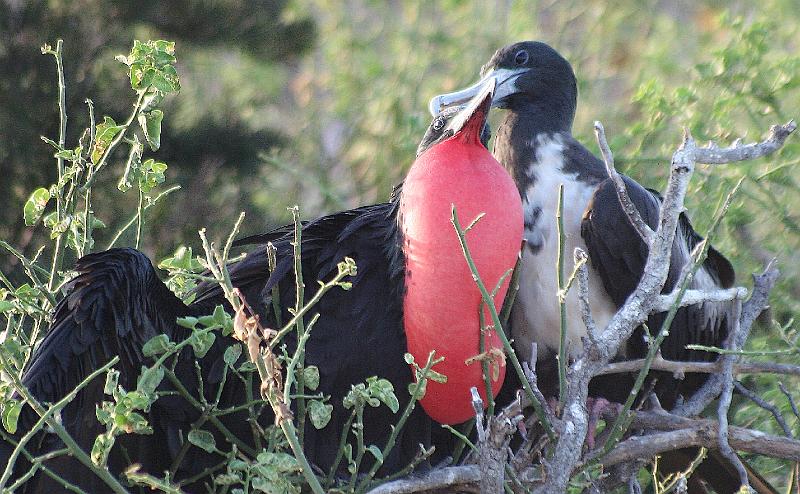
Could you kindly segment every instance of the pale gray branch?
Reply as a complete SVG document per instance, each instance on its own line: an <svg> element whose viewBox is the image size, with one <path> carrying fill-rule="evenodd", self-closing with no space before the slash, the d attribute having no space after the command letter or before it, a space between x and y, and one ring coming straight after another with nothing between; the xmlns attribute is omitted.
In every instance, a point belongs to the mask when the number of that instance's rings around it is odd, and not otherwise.
<svg viewBox="0 0 800 494"><path fill-rule="evenodd" d="M742 348L758 315L768 306L768 297L780 274L770 261L763 273L753 276L754 283L751 297L742 306L742 310L737 327L737 331L729 336L729 349L737 350ZM676 408L673 412L683 416L697 416L721 393L724 376L720 374L711 376L701 388L688 400Z"/></svg>
<svg viewBox="0 0 800 494"><path fill-rule="evenodd" d="M746 288L742 287L732 287L734 288L710 291L690 289L686 290L678 306L682 307L707 302L726 302L737 299L744 299L748 292ZM653 306L653 312L665 312L669 310L675 302L678 293L672 291L672 293L658 296Z"/></svg>
<svg viewBox="0 0 800 494"><path fill-rule="evenodd" d="M578 271L577 275L578 279L579 297L582 319L587 331L589 338L593 340L597 338L598 329L592 315L589 300L589 279L587 263L588 257L585 251L580 248L575 248L574 253L574 262Z"/></svg>
<svg viewBox="0 0 800 494"><path fill-rule="evenodd" d="M383 484L369 491L368 494L406 494L444 488L453 489L471 487L471 491L478 492L477 485L481 478L480 470L477 465L469 465L435 469L421 477L400 479Z"/></svg>
<svg viewBox="0 0 800 494"><path fill-rule="evenodd" d="M797 124L791 120L783 125L775 125L770 128L770 132L766 139L760 142L744 145L742 145L738 142L729 147L723 148L719 148L712 142L707 147L695 148L693 155L694 161L698 163L709 164L723 164L759 158L772 153L782 147L786 139L789 135L795 131Z"/></svg>
<svg viewBox="0 0 800 494"><path fill-rule="evenodd" d="M615 187L619 201L631 224L636 230L645 243L649 245L652 243L654 232L644 220L630 198L627 191L624 181L619 173L615 170L613 155L607 141L603 126L600 121L595 121L594 126L596 137L606 168L607 172Z"/></svg>
<svg viewBox="0 0 800 494"><path fill-rule="evenodd" d="M742 462L734 451L730 443L729 436L729 428L728 415L734 389L733 364L736 356L732 354L724 354L718 359L722 362L723 368L723 380L722 391L717 408L718 430L718 445L721 454L727 458L736 469L740 478L740 485L749 487L749 480L747 472ZM738 334L741 311L741 301L736 299L735 304L733 335Z"/></svg>
<svg viewBox="0 0 800 494"><path fill-rule="evenodd" d="M719 360L712 362L671 361L657 355L651 364L651 370L665 371L680 375L687 373L694 373L717 374L723 371L722 362ZM800 376L800 366L796 365L771 362L734 362L733 371L735 375L767 373ZM646 359L633 360L609 363L597 375L636 372L643 368Z"/></svg>
<svg viewBox="0 0 800 494"><path fill-rule="evenodd" d="M664 412L646 412L638 411L633 417L631 427L656 431L664 431L629 438L621 442L602 458L602 463L607 466L642 458L649 458L664 452L691 446L701 446L716 450L718 446L719 425L716 421L708 419L691 419ZM729 429L729 443L735 450L758 454L770 457L800 462L800 441L784 437L772 435L732 425ZM612 421L615 417L614 411L610 410L603 417Z"/></svg>

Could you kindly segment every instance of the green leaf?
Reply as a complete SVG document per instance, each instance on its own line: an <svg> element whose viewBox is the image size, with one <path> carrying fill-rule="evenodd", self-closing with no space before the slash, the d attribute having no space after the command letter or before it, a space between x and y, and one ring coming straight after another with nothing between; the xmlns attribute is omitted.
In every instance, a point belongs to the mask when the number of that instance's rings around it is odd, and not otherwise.
<svg viewBox="0 0 800 494"><path fill-rule="evenodd" d="M366 449L375 457L379 464L382 464L384 460L381 450L375 445L371 445Z"/></svg>
<svg viewBox="0 0 800 494"><path fill-rule="evenodd" d="M17 288L14 292L14 296L21 302L24 304L35 305L41 295L41 291L38 289L29 285L30 284L26 283Z"/></svg>
<svg viewBox="0 0 800 494"><path fill-rule="evenodd" d="M307 405L310 419L313 426L317 429L323 429L330 421L333 409L332 405L324 403L318 400L309 400Z"/></svg>
<svg viewBox="0 0 800 494"><path fill-rule="evenodd" d="M174 343L171 342L166 334L161 334L152 338L145 343L142 350L144 356L149 357L165 353L174 347Z"/></svg>
<svg viewBox="0 0 800 494"><path fill-rule="evenodd" d="M110 369L107 374L105 383L104 388L104 394L108 395L112 395L117 388L118 383L120 375L119 371L115 369Z"/></svg>
<svg viewBox="0 0 800 494"><path fill-rule="evenodd" d="M45 188L38 188L30 196L24 207L24 218L26 226L31 226L37 223L41 217L46 206L51 197L50 192Z"/></svg>
<svg viewBox="0 0 800 494"><path fill-rule="evenodd" d="M164 173L168 166L162 162L157 162L152 159L147 159L141 166L141 175L139 179L139 186L143 193L147 193L159 184L163 183L165 179Z"/></svg>
<svg viewBox="0 0 800 494"><path fill-rule="evenodd" d="M48 225L51 229L50 239L55 239L57 238L69 230L71 225L73 221L73 216L68 215L59 222L52 224ZM46 221L46 223L51 223L50 221Z"/></svg>
<svg viewBox="0 0 800 494"><path fill-rule="evenodd" d="M154 90L150 90L146 95L143 100L142 107L142 112L148 112L157 108L162 102L164 98L164 93L160 91Z"/></svg>
<svg viewBox="0 0 800 494"><path fill-rule="evenodd" d="M163 116L163 112L160 110L153 110L146 113L143 112L139 114L138 121L141 127L147 141L150 146L152 151L156 151L160 148L161 127Z"/></svg>
<svg viewBox="0 0 800 494"><path fill-rule="evenodd" d="M182 327L189 329L195 329L199 322L198 318L191 316L183 317L177 319L177 324Z"/></svg>
<svg viewBox="0 0 800 494"><path fill-rule="evenodd" d="M432 369L429 369L426 375L426 378L432 381L443 384L447 382L447 376Z"/></svg>
<svg viewBox="0 0 800 494"><path fill-rule="evenodd" d="M143 370L137 382L137 390L147 395L152 395L163 379L164 377L164 369L160 366L156 366L154 367L148 367Z"/></svg>
<svg viewBox="0 0 800 494"><path fill-rule="evenodd" d="M115 437L110 432L97 436L91 451L91 459L94 464L101 467L105 465L108 457L108 455L115 442Z"/></svg>
<svg viewBox="0 0 800 494"><path fill-rule="evenodd" d="M174 270L197 271L202 269L202 265L193 255L192 248L181 245L175 251L172 257L163 259L158 265L159 269Z"/></svg>
<svg viewBox="0 0 800 494"><path fill-rule="evenodd" d="M111 408L112 410L113 404L106 401L101 404L96 406L96 417L101 424L109 425L112 421Z"/></svg>
<svg viewBox="0 0 800 494"><path fill-rule="evenodd" d="M4 429L8 432L12 434L16 433L18 420L22 407L21 403L15 400L6 401L2 411L2 424Z"/></svg>
<svg viewBox="0 0 800 494"><path fill-rule="evenodd" d="M214 343L216 337L214 333L210 332L201 333L196 331L190 338L190 342L195 354L199 358L203 358Z"/></svg>
<svg viewBox="0 0 800 494"><path fill-rule="evenodd" d="M305 387L313 391L314 391L318 388L320 380L320 375L318 367L312 365L307 367L303 369L303 380Z"/></svg>
<svg viewBox="0 0 800 494"><path fill-rule="evenodd" d="M4 300L0 300L0 313L11 311L15 307L13 302Z"/></svg>
<svg viewBox="0 0 800 494"><path fill-rule="evenodd" d="M56 153L55 153L54 157L57 158L62 158L69 161L73 161L78 158L74 150L63 150Z"/></svg>
<svg viewBox="0 0 800 494"><path fill-rule="evenodd" d="M104 121L96 126L95 139L90 157L93 164L97 164L100 160L110 145L114 138L123 128L123 126L119 126L111 117L104 116Z"/></svg>
<svg viewBox="0 0 800 494"><path fill-rule="evenodd" d="M209 453L216 451L216 445L214 437L210 432L195 429L189 432L188 437L189 442Z"/></svg>
<svg viewBox="0 0 800 494"><path fill-rule="evenodd" d="M289 454L280 452L260 452L256 458L257 462L261 465L271 467L281 473L295 472L301 470L301 466L295 457Z"/></svg>
<svg viewBox="0 0 800 494"><path fill-rule="evenodd" d="M397 413L399 409L399 402L395 394L393 386L391 382L385 379L379 379L375 377L367 378L370 394L378 399L391 409L393 413Z"/></svg>
<svg viewBox="0 0 800 494"><path fill-rule="evenodd" d="M223 357L224 362L228 365L232 367L242 354L242 349L240 343L234 343L225 350Z"/></svg>
<svg viewBox="0 0 800 494"><path fill-rule="evenodd" d="M419 389L415 395L415 390L417 386L417 383L410 383L408 386L408 391L412 398L417 400L421 400L425 396L427 385L427 380L423 381Z"/></svg>

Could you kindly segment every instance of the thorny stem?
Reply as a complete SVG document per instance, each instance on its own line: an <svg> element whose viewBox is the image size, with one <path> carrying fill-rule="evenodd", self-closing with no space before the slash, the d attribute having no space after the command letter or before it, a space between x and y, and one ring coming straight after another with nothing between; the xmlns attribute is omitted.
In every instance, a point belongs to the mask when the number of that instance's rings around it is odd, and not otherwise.
<svg viewBox="0 0 800 494"><path fill-rule="evenodd" d="M135 223L136 223L142 212L146 211L150 208L155 205L163 198L182 187L178 185L175 185L163 191L154 198L147 204L144 205L141 211L137 210L137 213L118 231L106 247L106 250L113 248L114 246L124 233Z"/></svg>
<svg viewBox="0 0 800 494"><path fill-rule="evenodd" d="M421 370L419 374L412 390L411 397L406 405L400 418L397 423L392 429L388 440L382 451L382 458L386 458L391 450L394 446L399 433L403 428L408 418L414 409L421 391L427 381L427 377L432 367L437 363L441 362L443 358L435 358L435 351L431 351L425 365ZM382 464L382 460L376 460L365 477L358 485L355 492L362 493L371 487L372 480Z"/></svg>
<svg viewBox="0 0 800 494"><path fill-rule="evenodd" d="M58 81L59 134L59 145L62 150L65 145L67 120L65 96L66 90L64 77L63 60L62 56L63 50L63 39L57 39L55 51L50 48L43 49L43 53L53 55L56 61ZM61 267L63 261L64 243L65 237L63 233L57 237L48 286L48 291L53 292L57 283L58 273ZM57 217L59 222L63 220L65 216L65 205L61 190L56 191L57 209ZM60 183L65 173L64 157L57 157L58 178Z"/></svg>
<svg viewBox="0 0 800 494"><path fill-rule="evenodd" d="M136 220L137 228L136 226L135 248L139 250L141 243L141 239L143 227L144 200L144 194L140 187L138 190L138 203L136 216L137 222Z"/></svg>
<svg viewBox="0 0 800 494"><path fill-rule="evenodd" d="M33 472L31 475L35 474L34 469L36 468L40 469L43 473L58 483L67 490L79 494L87 494L85 491L67 481L59 475L54 472L42 463L44 461L53 457L49 454L35 457L23 448L22 453L30 463L31 462L35 467L28 472ZM16 446L18 443L12 438L7 436L4 430L0 429L0 437L12 445ZM68 451L68 448L64 448L61 452ZM14 486L10 486L8 490L13 490ZM17 481L15 485L21 482Z"/></svg>
<svg viewBox="0 0 800 494"><path fill-rule="evenodd" d="M566 397L566 371L568 362L567 349L567 324L566 301L564 272L565 266L565 238L563 217L564 203L564 184L559 184L558 193L556 218L557 222L558 244L557 267L557 284L559 289L558 298L560 321L560 333L558 359L559 401L559 406L563 407Z"/></svg>
<svg viewBox="0 0 800 494"><path fill-rule="evenodd" d="M488 402L487 413L490 415L494 415L494 406L495 406L490 373L489 358L481 358L482 372L486 394ZM484 308L485 305L482 300L478 307L479 329L479 355L485 355L486 350L486 333L488 330L485 323Z"/></svg>
<svg viewBox="0 0 800 494"><path fill-rule="evenodd" d="M339 446L337 450L337 454L329 472L324 481L324 484L326 488L330 487L343 457L346 444L352 423L356 416L356 410L354 408L344 425L341 432Z"/></svg>
<svg viewBox="0 0 800 494"><path fill-rule="evenodd" d="M234 290L227 267L227 260L225 256L239 230L245 214L241 213L239 218L227 240L222 255L207 240L204 230L199 231L206 255L207 267L216 278L229 302L237 310L241 307L242 303ZM277 422L283 432L297 461L300 465L302 474L312 491L316 494L324 494L324 490L316 476L304 453L292 420L285 418ZM269 389L264 397L277 414L283 405L274 389ZM263 358L254 358L255 362L262 383L271 380L265 364ZM323 291L324 286L319 289L317 295L322 296L318 293ZM309 304L304 307L306 311L310 309ZM348 273L339 272L340 277ZM302 317L302 314L298 314L294 317ZM292 325L296 322L291 320Z"/></svg>
<svg viewBox="0 0 800 494"><path fill-rule="evenodd" d="M305 400L302 396L304 392L304 377L302 372L305 365L305 356L304 345L299 344L304 337L306 341L309 333L305 330L304 317L298 317L295 322L298 344L294 361L300 372L296 376L296 389L299 396L296 401L298 419L299 441L303 444L306 413L306 407ZM292 214L294 226L293 253L295 281L295 304L294 311L296 315L304 305L304 284L302 268L302 255L301 251L302 239L302 225L300 219L299 207L295 205L290 210ZM288 383L293 373L289 373L286 378ZM286 394L288 395L288 385Z"/></svg>
<svg viewBox="0 0 800 494"><path fill-rule="evenodd" d="M545 431L551 439L555 438L555 433L544 412L543 408L544 404L539 401L534 393L517 357L501 324L493 301L478 273L477 267L466 243L466 234L459 221L454 204L451 209L451 221L456 231L463 254L472 274L473 278L481 292L482 298L489 310L498 335L501 339L505 350L513 365L529 399Z"/></svg>

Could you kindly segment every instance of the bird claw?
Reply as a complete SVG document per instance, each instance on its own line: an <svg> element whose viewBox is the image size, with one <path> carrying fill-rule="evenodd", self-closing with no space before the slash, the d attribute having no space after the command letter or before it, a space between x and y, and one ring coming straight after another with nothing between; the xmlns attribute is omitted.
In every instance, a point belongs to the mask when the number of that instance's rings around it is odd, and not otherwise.
<svg viewBox="0 0 800 494"><path fill-rule="evenodd" d="M620 405L616 403L612 403L603 398L596 398L588 397L586 403L588 411L588 424L586 440L586 444L589 450L593 450L595 447L595 438L598 422L604 411L619 407Z"/></svg>

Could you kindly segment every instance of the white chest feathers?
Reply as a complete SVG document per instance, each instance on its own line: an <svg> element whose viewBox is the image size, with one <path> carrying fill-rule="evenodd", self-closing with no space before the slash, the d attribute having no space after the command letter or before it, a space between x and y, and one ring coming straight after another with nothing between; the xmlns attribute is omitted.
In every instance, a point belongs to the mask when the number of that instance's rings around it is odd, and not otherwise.
<svg viewBox="0 0 800 494"><path fill-rule="evenodd" d="M561 323L557 279L559 238L557 226L558 190L563 183L564 270L565 278L574 270L574 248L587 249L580 232L582 217L596 187L576 180L576 174L564 173L563 143L559 136L547 137L538 136L536 162L530 175L534 182L525 193L523 200L526 246L523 251L519 282L520 287L513 311L513 334L516 349L524 359L529 361L531 356L531 343L536 342L540 349L539 354L543 359L549 350L555 352L559 349ZM568 350L570 355L576 356L582 349L582 338L586 336L586 329L581 316L577 285L572 287L566 299L567 316L566 321ZM589 265L589 289L592 314L598 328L604 328L616 311L616 307L606 293L598 274Z"/></svg>

